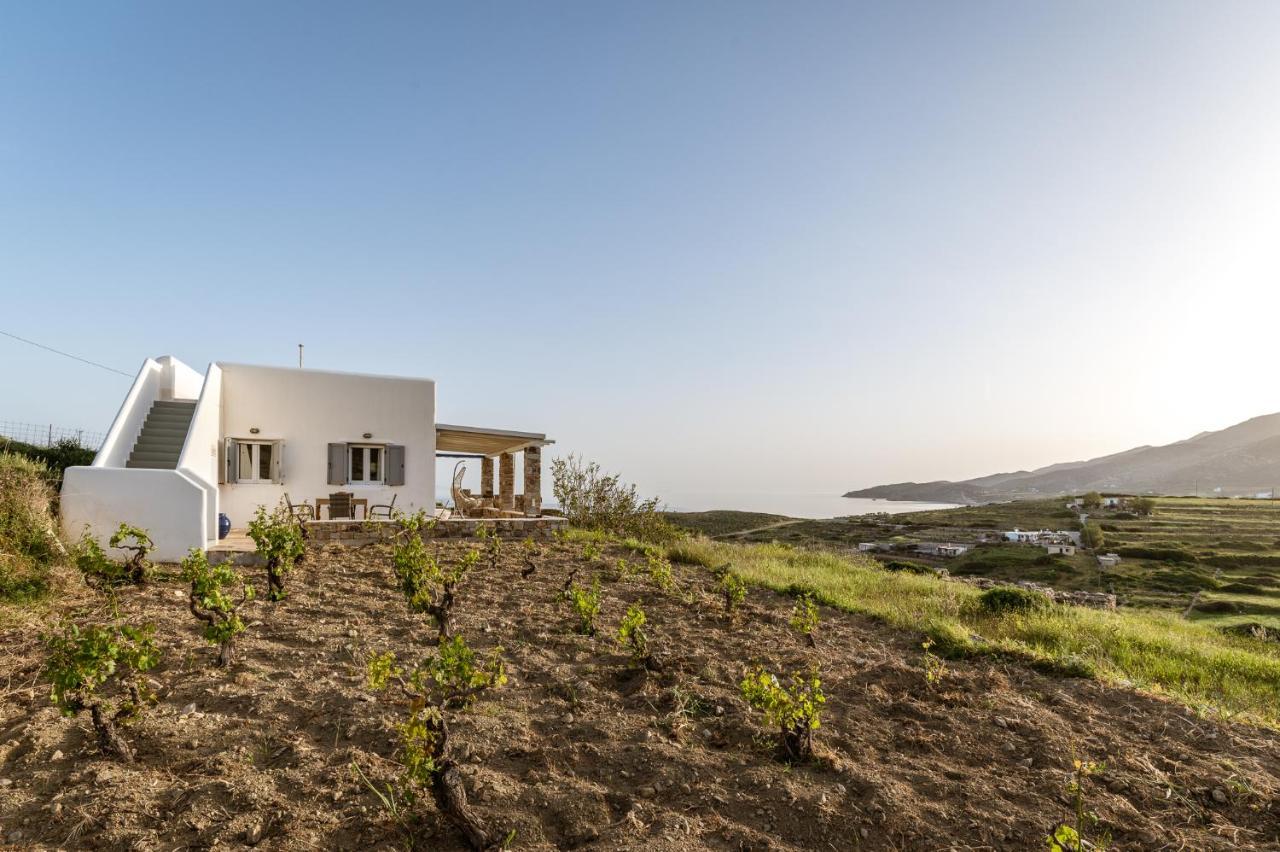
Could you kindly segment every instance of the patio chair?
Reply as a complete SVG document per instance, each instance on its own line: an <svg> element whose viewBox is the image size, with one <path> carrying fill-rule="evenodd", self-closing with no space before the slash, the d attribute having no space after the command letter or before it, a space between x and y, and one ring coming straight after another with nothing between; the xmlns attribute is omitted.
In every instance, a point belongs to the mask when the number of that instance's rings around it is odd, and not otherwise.
<svg viewBox="0 0 1280 852"><path fill-rule="evenodd" d="M329 495L328 507L330 520L337 519L354 519L353 492L336 492Z"/></svg>
<svg viewBox="0 0 1280 852"><path fill-rule="evenodd" d="M451 494L455 505L454 509L457 514L462 517L472 516L480 507L481 501L466 494L461 486L466 470L464 462L460 461L455 465L452 481Z"/></svg>
<svg viewBox="0 0 1280 852"><path fill-rule="evenodd" d="M293 504L287 492L283 496L289 516L293 520L300 522L310 521L315 519L315 514L314 507L308 503L297 504Z"/></svg>
<svg viewBox="0 0 1280 852"><path fill-rule="evenodd" d="M371 519L378 518L391 519L394 512L394 506L398 495L393 493L390 503L386 504L375 504L368 507L367 513L367 517Z"/></svg>

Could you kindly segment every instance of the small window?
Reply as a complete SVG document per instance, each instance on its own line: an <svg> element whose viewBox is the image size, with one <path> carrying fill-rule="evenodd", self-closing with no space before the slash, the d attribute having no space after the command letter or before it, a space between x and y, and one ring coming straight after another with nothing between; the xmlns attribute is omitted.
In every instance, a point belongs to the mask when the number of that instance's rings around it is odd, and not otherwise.
<svg viewBox="0 0 1280 852"><path fill-rule="evenodd" d="M267 442L236 442L239 458L237 483L248 483L269 482L273 481L273 458L274 444Z"/></svg>
<svg viewBox="0 0 1280 852"><path fill-rule="evenodd" d="M352 483L380 483L384 481L383 446L351 445L349 449L349 472L348 481Z"/></svg>

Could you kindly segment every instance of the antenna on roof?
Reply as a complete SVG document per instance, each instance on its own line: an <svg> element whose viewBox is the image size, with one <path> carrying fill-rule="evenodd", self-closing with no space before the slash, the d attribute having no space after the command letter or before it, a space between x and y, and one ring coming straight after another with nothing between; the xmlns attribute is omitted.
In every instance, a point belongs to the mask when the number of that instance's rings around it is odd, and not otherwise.
<svg viewBox="0 0 1280 852"><path fill-rule="evenodd" d="M303 352L304 346L301 342L298 345L298 367L301 369L303 366Z"/></svg>

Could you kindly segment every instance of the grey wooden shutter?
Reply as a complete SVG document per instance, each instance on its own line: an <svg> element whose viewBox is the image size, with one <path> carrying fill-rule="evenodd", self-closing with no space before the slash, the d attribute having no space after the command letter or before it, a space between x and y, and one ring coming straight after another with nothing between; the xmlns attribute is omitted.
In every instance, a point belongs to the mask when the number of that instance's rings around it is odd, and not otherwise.
<svg viewBox="0 0 1280 852"><path fill-rule="evenodd" d="M239 478L239 471L238 467L239 459L238 441L229 438L224 440L224 460L221 469L223 474L221 479L222 483L236 483Z"/></svg>
<svg viewBox="0 0 1280 852"><path fill-rule="evenodd" d="M284 483L283 470L283 459L284 441L276 441L272 443L272 465L271 474L273 483Z"/></svg>
<svg viewBox="0 0 1280 852"><path fill-rule="evenodd" d="M327 483L331 485L342 485L347 483L348 465L348 445L344 443L328 443L328 474Z"/></svg>
<svg viewBox="0 0 1280 852"><path fill-rule="evenodd" d="M390 486L399 486L405 484L405 449L404 445L388 444L386 448L386 472L385 483Z"/></svg>

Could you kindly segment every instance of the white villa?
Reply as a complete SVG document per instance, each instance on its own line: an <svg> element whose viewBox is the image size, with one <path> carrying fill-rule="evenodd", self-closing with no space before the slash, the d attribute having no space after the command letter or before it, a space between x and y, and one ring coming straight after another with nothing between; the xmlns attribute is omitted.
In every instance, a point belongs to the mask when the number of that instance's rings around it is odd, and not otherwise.
<svg viewBox="0 0 1280 852"><path fill-rule="evenodd" d="M436 423L434 380L214 362L202 375L171 355L145 361L91 466L67 468L61 494L61 518L65 532L78 538L86 528L103 543L122 521L147 529L156 546L153 558L163 562L181 559L191 547L210 548L219 538L219 514L225 514L236 529L245 527L258 506L274 507L286 498L293 504L311 504L324 519L323 505L337 491L369 515L370 508L436 512L436 457L480 460L482 496L465 498L471 504L487 503L498 516L541 515L541 447L553 443L541 434ZM515 456L523 453L524 495L515 494ZM493 491L494 460L499 468L499 493Z"/></svg>

